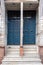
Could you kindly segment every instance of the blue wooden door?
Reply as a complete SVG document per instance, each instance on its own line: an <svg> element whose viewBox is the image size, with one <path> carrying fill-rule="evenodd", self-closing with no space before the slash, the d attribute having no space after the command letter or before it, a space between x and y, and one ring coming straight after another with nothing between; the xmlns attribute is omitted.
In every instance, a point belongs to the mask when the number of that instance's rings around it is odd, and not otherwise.
<svg viewBox="0 0 43 65"><path fill-rule="evenodd" d="M35 36L36 32L36 14L35 16L33 12L33 14L29 13L32 15L28 17L24 17L24 26L23 31L24 29L23 34L23 44L35 44L35 38L36 34Z"/></svg>
<svg viewBox="0 0 43 65"><path fill-rule="evenodd" d="M10 18L8 21L8 39L7 37L8 41L8 43L7 41L8 45L19 45L20 43L20 17L16 17L14 18Z"/></svg>

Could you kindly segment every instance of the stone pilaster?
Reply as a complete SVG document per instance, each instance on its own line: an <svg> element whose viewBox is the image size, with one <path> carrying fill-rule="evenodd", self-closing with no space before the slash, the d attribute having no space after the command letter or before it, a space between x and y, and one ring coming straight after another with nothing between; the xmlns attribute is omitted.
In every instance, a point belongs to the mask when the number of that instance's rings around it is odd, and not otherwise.
<svg viewBox="0 0 43 65"><path fill-rule="evenodd" d="M39 26L38 30L39 40L39 45L42 46L43 46L43 0L40 0L39 5Z"/></svg>
<svg viewBox="0 0 43 65"><path fill-rule="evenodd" d="M5 11L4 4L4 0L0 0L0 65L2 62L2 60L5 54Z"/></svg>
<svg viewBox="0 0 43 65"><path fill-rule="evenodd" d="M42 63L43 63L43 0L40 0L39 7L39 26L38 30L39 36L39 52Z"/></svg>
<svg viewBox="0 0 43 65"><path fill-rule="evenodd" d="M21 18L20 29L20 56L23 56L24 52L23 47L23 2L21 2Z"/></svg>
<svg viewBox="0 0 43 65"><path fill-rule="evenodd" d="M5 46L5 7L4 0L1 0L0 9L0 46Z"/></svg>

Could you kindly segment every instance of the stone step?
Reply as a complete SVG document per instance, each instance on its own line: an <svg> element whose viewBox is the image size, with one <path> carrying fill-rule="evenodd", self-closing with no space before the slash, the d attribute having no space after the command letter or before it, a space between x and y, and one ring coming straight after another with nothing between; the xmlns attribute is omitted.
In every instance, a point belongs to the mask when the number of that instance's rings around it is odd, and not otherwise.
<svg viewBox="0 0 43 65"><path fill-rule="evenodd" d="M36 64L15 64L15 65L36 65ZM14 65L14 64L1 64L1 65ZM43 65L39 63L39 64L37 64L37 65Z"/></svg>
<svg viewBox="0 0 43 65"><path fill-rule="evenodd" d="M25 54L30 53L39 53L36 51L24 51L24 54L27 53ZM6 51L11 54L12 53L16 53L14 54L19 53L20 53L20 51Z"/></svg>
<svg viewBox="0 0 43 65"><path fill-rule="evenodd" d="M42 65L41 62L7 62L2 64L0 65Z"/></svg>
<svg viewBox="0 0 43 65"><path fill-rule="evenodd" d="M23 48L26 49L35 49L39 47L36 45L24 45ZM9 48L14 49L19 49L21 47L19 46L7 46L7 48L8 48L11 49Z"/></svg>
<svg viewBox="0 0 43 65"><path fill-rule="evenodd" d="M13 62L7 61L9 62L3 62L3 64L40 64L42 62L32 62L34 61L28 62L29 61L25 62L27 61L23 62L18 62L14 61L16 62L12 61Z"/></svg>
<svg viewBox="0 0 43 65"><path fill-rule="evenodd" d="M24 52L32 52L30 53L34 52L38 52L38 46L33 46L35 45L31 46L30 45L28 46L24 46ZM15 46L9 47L8 45L7 50L7 52L12 52L10 51L15 52L13 51L18 52L20 51L20 47L19 46Z"/></svg>
<svg viewBox="0 0 43 65"><path fill-rule="evenodd" d="M41 62L41 60L38 53L38 46L34 45L30 45L28 46L24 46L24 56L22 58L20 55L20 46L10 46L12 47L8 46L7 49L7 53L3 60L2 59L2 64L0 65L42 65Z"/></svg>
<svg viewBox="0 0 43 65"><path fill-rule="evenodd" d="M36 61L37 62L41 61L40 58L22 58L24 57L16 58L6 58L6 56L3 60L3 62L12 61L20 62L21 60L21 62L26 61L31 62L32 61Z"/></svg>
<svg viewBox="0 0 43 65"><path fill-rule="evenodd" d="M15 48L11 49L13 48L8 48L7 51L19 51L21 49L13 49ZM27 48L26 50L26 48L22 50L27 51L37 51L37 49L31 49Z"/></svg>
<svg viewBox="0 0 43 65"><path fill-rule="evenodd" d="M39 58L40 57L39 54L33 53L35 54L31 53L33 54L24 54L23 58L24 57L27 57L32 58L30 57L35 58L33 57L37 58L38 57ZM13 57L21 57L20 54L14 54L16 55L12 54L8 55L10 54L6 54L6 57L10 57L8 58Z"/></svg>
<svg viewBox="0 0 43 65"><path fill-rule="evenodd" d="M26 48L28 49L24 48L23 49L24 51L28 50L26 51L32 51L30 50L35 51L39 50L36 48L37 49L31 48ZM20 49L15 48L17 49L13 48L9 48L6 50L11 51L9 50L17 51L15 50L19 51L21 49L19 48Z"/></svg>

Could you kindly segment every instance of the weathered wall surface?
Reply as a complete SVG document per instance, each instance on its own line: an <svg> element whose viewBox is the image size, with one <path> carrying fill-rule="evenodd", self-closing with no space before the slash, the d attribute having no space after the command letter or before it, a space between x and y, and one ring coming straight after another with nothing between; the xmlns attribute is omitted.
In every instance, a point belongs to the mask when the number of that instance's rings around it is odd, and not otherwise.
<svg viewBox="0 0 43 65"><path fill-rule="evenodd" d="M43 63L43 46L39 46L39 52L42 63Z"/></svg>
<svg viewBox="0 0 43 65"><path fill-rule="evenodd" d="M39 7L39 31L38 29L39 35L39 51L40 57L42 61L43 64L43 0L40 0Z"/></svg>
<svg viewBox="0 0 43 65"><path fill-rule="evenodd" d="M43 0L40 0L39 5L39 26L38 30L39 36L39 45L42 46L43 46Z"/></svg>
<svg viewBox="0 0 43 65"><path fill-rule="evenodd" d="M4 4L4 0L0 0L0 64L4 56L5 52L5 11Z"/></svg>
<svg viewBox="0 0 43 65"><path fill-rule="evenodd" d="M1 0L0 9L0 46L4 46L5 42L5 9L4 6L5 8L4 4L4 0Z"/></svg>

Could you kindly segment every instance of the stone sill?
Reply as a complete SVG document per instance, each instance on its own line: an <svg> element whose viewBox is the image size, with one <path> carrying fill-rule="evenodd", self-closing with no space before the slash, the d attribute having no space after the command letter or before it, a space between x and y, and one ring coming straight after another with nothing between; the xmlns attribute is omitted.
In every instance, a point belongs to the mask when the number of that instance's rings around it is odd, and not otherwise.
<svg viewBox="0 0 43 65"><path fill-rule="evenodd" d="M8 1L9 3L11 2L15 3L13 2L32 2L30 3L34 2L32 3L38 3L38 0L5 0L6 4Z"/></svg>

